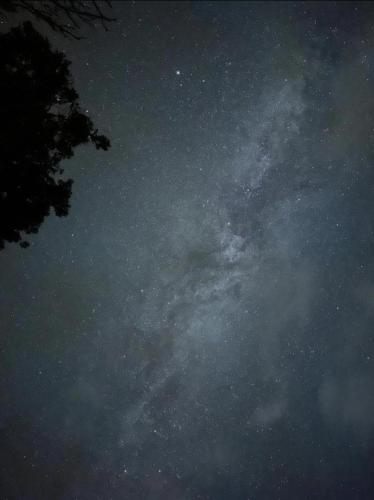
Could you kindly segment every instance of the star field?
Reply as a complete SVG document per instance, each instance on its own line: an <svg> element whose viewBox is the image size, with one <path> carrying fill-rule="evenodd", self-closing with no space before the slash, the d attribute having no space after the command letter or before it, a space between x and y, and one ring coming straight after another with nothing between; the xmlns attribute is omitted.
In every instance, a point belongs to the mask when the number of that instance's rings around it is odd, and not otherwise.
<svg viewBox="0 0 374 500"><path fill-rule="evenodd" d="M118 2L112 7L117 21L108 31L84 29L85 39L75 42L44 32L72 61L72 73L83 107L113 143L108 153L81 147L65 167L74 180L70 214L67 218L49 217L26 251L10 245L0 254L1 290L0 432L2 437L0 497L23 499L229 500L373 499L374 371L373 315L374 311L373 157L374 105L374 12L370 3L304 2Z"/></svg>

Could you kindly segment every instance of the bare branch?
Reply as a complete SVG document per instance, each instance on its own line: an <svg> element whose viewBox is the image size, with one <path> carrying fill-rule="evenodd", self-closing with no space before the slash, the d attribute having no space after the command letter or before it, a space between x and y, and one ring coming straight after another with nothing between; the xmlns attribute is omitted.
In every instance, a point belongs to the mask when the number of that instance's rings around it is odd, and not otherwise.
<svg viewBox="0 0 374 500"><path fill-rule="evenodd" d="M0 0L0 10L7 14L19 11L25 11L44 22L53 30L60 33L64 36L69 38L80 39L79 32L80 28L84 25L93 26L98 21L107 32L108 30L108 24L116 20L104 14L102 7L103 5L111 9L111 4L110 0L105 0L101 1L93 0L87 3L80 0L52 0L48 1L38 0Z"/></svg>

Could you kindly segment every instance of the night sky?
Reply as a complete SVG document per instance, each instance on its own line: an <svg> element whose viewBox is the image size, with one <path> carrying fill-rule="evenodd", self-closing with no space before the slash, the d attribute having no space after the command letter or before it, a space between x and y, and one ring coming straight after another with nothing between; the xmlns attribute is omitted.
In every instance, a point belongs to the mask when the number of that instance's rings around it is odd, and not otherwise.
<svg viewBox="0 0 374 500"><path fill-rule="evenodd" d="M373 499L374 491L374 9L370 3L241 2L119 3L113 4L111 31L83 27L84 40L66 39L41 25L35 24L72 62L71 69L83 108L113 144L107 153L87 145L78 149L74 158L65 162L66 174L74 179L70 214L65 218L49 217L26 250L10 244L0 254L0 500L228 500Z"/></svg>

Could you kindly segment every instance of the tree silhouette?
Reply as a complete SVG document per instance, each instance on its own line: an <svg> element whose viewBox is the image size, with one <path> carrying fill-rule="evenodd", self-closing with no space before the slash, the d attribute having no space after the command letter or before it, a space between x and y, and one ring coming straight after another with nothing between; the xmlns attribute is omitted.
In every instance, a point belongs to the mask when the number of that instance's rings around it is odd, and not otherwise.
<svg viewBox="0 0 374 500"><path fill-rule="evenodd" d="M38 33L29 21L0 36L0 237L0 249L4 247L5 242L18 242L25 248L29 243L23 239L22 233L36 233L45 218L53 208L56 216L64 216L68 214L72 183L72 179L62 179L63 170L60 164L62 160L72 157L76 146L90 141L99 149L107 150L111 144L108 139L98 133L89 117L83 113L79 106L77 93L73 87L69 68L70 64L63 53L52 50L49 41Z"/></svg>
<svg viewBox="0 0 374 500"><path fill-rule="evenodd" d="M49 27L65 36L77 39L81 38L78 33L82 24L95 26L98 21L106 31L107 30L107 24L115 20L103 13L102 5L112 6L110 0L103 0L99 2L95 0L91 0L88 2L82 2L82 0L50 0L46 1L34 0L0 0L0 8L4 14L12 14L20 12L26 12L36 18L48 24Z"/></svg>

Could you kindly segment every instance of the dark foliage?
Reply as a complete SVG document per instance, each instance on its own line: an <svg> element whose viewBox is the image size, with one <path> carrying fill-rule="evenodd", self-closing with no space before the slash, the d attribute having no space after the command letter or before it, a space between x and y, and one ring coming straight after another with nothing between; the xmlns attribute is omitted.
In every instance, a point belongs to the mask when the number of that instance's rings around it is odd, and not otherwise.
<svg viewBox="0 0 374 500"><path fill-rule="evenodd" d="M79 30L82 24L94 26L99 22L106 31L108 23L114 21L114 19L104 14L102 7L104 5L110 6L110 0L104 0L101 1L91 0L84 2L80 0L0 0L0 8L5 15L25 12L31 15L37 19L44 22L53 30L60 33L65 36L77 39L81 38L79 35Z"/></svg>
<svg viewBox="0 0 374 500"><path fill-rule="evenodd" d="M49 41L43 37L27 22L5 34L0 35L0 232L0 248L4 247L5 242L19 242L23 247L29 244L22 239L22 233L35 233L52 208L57 216L64 216L68 213L72 184L72 179L65 180L60 177L63 172L61 161L73 156L75 147L84 143L91 142L99 149L107 150L110 145L109 140L98 133L89 117L81 111L78 102L78 94L73 88L69 68L70 64L63 53L52 50Z"/></svg>

